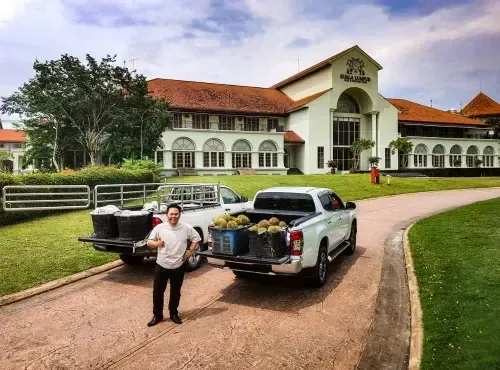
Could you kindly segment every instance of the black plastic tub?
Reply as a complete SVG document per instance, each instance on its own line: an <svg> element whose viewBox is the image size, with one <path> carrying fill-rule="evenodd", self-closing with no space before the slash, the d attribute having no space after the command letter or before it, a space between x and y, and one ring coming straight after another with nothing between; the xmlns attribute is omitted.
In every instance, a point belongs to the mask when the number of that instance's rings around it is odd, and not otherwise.
<svg viewBox="0 0 500 370"><path fill-rule="evenodd" d="M137 241L144 240L152 229L152 212L146 214L132 215L126 216L119 213L116 214L116 218L118 227L118 236L120 240L133 241Z"/></svg>
<svg viewBox="0 0 500 370"><path fill-rule="evenodd" d="M92 218L94 233L97 238L113 238L118 237L119 232L118 231L118 227L116 218L114 214L91 214Z"/></svg>

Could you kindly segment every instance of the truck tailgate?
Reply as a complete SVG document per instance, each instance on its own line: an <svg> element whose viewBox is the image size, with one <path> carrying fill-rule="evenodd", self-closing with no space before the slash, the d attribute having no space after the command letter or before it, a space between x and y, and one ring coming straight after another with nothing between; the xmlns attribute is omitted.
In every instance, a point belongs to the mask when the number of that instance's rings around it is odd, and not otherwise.
<svg viewBox="0 0 500 370"><path fill-rule="evenodd" d="M232 262L247 263L267 265L280 265L285 264L290 261L289 256L285 256L277 258L262 258L251 256L247 254L241 255L235 255L215 254L210 250L205 251L195 252L199 255L206 257L215 259L219 259Z"/></svg>
<svg viewBox="0 0 500 370"><path fill-rule="evenodd" d="M109 245L113 245L123 247L130 247L132 248L137 247L141 247L146 246L147 240L134 241L130 241L122 240L118 238L99 238L92 236L86 237L79 237L78 240L84 242L88 242L98 244Z"/></svg>

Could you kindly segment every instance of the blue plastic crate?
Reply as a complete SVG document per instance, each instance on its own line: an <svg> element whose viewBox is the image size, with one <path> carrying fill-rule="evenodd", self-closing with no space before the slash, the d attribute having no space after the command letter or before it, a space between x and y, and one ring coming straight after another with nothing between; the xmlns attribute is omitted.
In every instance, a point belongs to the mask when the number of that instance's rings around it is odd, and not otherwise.
<svg viewBox="0 0 500 370"><path fill-rule="evenodd" d="M233 229L216 229L214 228L210 229L212 240L212 252L218 254L235 255L248 253L249 249L248 227Z"/></svg>

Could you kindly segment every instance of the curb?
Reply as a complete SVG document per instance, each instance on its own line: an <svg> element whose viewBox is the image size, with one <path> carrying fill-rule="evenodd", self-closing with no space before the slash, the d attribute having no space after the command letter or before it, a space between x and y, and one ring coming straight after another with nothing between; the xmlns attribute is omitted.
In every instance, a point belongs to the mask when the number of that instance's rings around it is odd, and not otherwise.
<svg viewBox="0 0 500 370"><path fill-rule="evenodd" d="M5 296L0 297L0 307L46 292L92 276L115 268L124 264L120 259L107 264L96 267L68 276L46 283L42 285Z"/></svg>
<svg viewBox="0 0 500 370"><path fill-rule="evenodd" d="M404 231L403 244L405 257L409 292L411 325L409 362L408 369L411 370L418 370L420 367L423 349L423 330L422 313L419 296L419 291L409 244L408 237L408 233L415 223L413 223Z"/></svg>

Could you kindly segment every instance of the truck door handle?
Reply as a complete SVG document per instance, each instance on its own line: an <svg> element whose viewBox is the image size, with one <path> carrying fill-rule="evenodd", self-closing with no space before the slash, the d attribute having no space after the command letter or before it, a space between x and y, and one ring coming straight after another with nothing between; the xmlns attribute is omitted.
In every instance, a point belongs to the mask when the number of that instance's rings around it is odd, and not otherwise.
<svg viewBox="0 0 500 370"><path fill-rule="evenodd" d="M229 211L230 211L230 208L227 208L224 210Z"/></svg>
<svg viewBox="0 0 500 370"><path fill-rule="evenodd" d="M329 221L328 224L331 224L332 222L333 221Z"/></svg>

